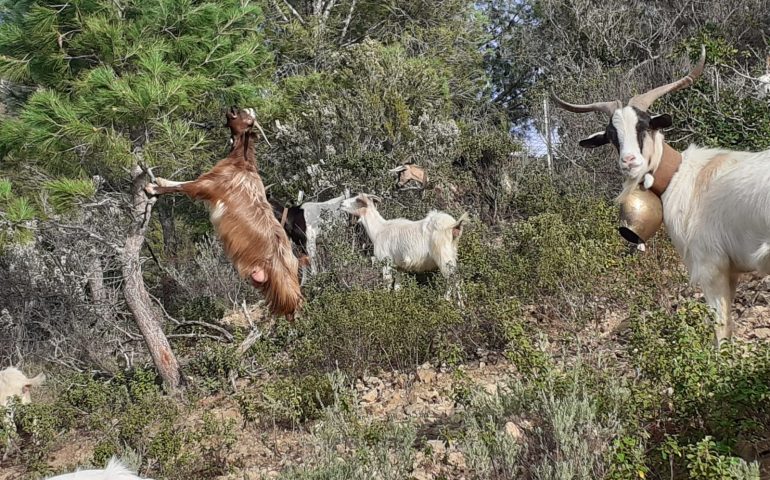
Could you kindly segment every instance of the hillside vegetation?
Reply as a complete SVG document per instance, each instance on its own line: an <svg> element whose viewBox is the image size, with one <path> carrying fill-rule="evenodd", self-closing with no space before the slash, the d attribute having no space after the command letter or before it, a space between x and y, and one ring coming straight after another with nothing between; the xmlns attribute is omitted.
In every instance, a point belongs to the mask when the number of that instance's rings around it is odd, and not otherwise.
<svg viewBox="0 0 770 480"><path fill-rule="evenodd" d="M746 150L770 149L770 102L758 88L770 49L770 5L766 0L683 2L529 0L474 2L459 0L0 0L0 367L19 365L29 376L45 370L49 382L0 426L0 479L38 479L119 456L145 476L156 479L261 478L304 479L755 479L770 474L770 331L767 280L746 277L734 306L739 333L734 342L714 349L712 317L662 230L642 255L617 235L618 153L611 148L582 150L576 141L606 126L606 117L560 112L543 101L550 88L574 103L623 98L679 77L706 44L707 70L693 87L660 99L651 109L675 117L667 138L678 149L692 143ZM302 191L306 200L328 200L348 189L382 196L382 216L420 219L433 209L471 217L459 242L460 304L444 297L448 282L440 275L397 273L401 289L387 290L363 228L339 222L318 238L320 272L304 283L305 306L294 323L267 315L259 293L236 275L216 237L204 206L181 196L144 198L145 166L164 178L192 180L227 154L224 112L230 106L253 107L269 141L257 144L259 172L273 197L290 206ZM390 169L410 161L426 168L430 181L425 189L397 189ZM142 335L150 330L172 361L158 369ZM262 334L241 356L238 347L254 328ZM550 153L540 138L547 123L553 129Z"/></svg>

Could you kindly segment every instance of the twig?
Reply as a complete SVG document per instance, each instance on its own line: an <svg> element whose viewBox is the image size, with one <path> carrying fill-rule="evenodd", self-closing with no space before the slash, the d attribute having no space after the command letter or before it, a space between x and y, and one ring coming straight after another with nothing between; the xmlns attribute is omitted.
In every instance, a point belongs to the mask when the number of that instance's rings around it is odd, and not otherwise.
<svg viewBox="0 0 770 480"><path fill-rule="evenodd" d="M349 26L350 25L357 0L352 0L350 8L346 17L340 38L339 43L342 44L347 33Z"/></svg>
<svg viewBox="0 0 770 480"><path fill-rule="evenodd" d="M166 336L169 338L207 338L216 340L223 343L228 343L225 338L219 336L201 333L186 333L184 334L170 334Z"/></svg>
<svg viewBox="0 0 770 480"><path fill-rule="evenodd" d="M305 25L305 22L301 15L294 8L288 1L289 0L283 0L283 3L288 7L291 12L299 21L302 25Z"/></svg>
<svg viewBox="0 0 770 480"><path fill-rule="evenodd" d="M189 325L196 325L215 330L221 333L231 342L235 339L232 334L222 327L209 323L201 321L186 321L178 324L176 328L180 328Z"/></svg>
<svg viewBox="0 0 770 480"><path fill-rule="evenodd" d="M161 309L167 319L173 323L178 326L181 325L181 322L177 320L168 313L165 308L161 301L156 297L150 293L148 291L148 294L158 305Z"/></svg>

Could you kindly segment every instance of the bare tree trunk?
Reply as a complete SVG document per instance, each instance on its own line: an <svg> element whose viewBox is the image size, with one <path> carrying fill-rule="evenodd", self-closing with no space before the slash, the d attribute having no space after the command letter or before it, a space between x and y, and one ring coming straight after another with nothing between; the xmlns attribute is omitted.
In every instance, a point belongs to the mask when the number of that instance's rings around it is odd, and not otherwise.
<svg viewBox="0 0 770 480"><path fill-rule="evenodd" d="M157 314L143 280L140 255L155 198L148 198L144 191L146 176L139 166L134 166L131 171L132 179L132 220L123 249L120 255L123 279L123 291L126 302L144 338L155 365L164 382L166 388L171 394L179 389L181 376L178 362L163 331Z"/></svg>
<svg viewBox="0 0 770 480"><path fill-rule="evenodd" d="M88 288L92 302L100 319L104 321L112 321L114 318L114 312L108 298L108 292L104 285L104 268L97 252L93 252L93 256L87 267L87 282Z"/></svg>

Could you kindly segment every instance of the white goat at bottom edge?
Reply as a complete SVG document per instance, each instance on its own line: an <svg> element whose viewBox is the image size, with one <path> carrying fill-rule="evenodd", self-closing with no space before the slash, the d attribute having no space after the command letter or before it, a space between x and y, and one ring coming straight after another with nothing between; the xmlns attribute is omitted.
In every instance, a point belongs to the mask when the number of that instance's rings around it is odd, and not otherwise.
<svg viewBox="0 0 770 480"><path fill-rule="evenodd" d="M151 479L143 479L130 470L119 459L112 457L104 469L80 470L70 473L47 478L46 480L153 480Z"/></svg>
<svg viewBox="0 0 770 480"><path fill-rule="evenodd" d="M458 221L446 213L431 210L423 220L414 221L401 218L385 220L378 211L374 201L379 201L379 197L363 194L345 200L341 205L343 210L359 218L374 246L374 255L377 260L389 262L383 269L384 279L390 283L392 278L391 264L405 271L418 273L439 270L448 281L452 278L457 268L457 250L464 223L468 220L468 214L463 214ZM451 285L446 297L451 296Z"/></svg>

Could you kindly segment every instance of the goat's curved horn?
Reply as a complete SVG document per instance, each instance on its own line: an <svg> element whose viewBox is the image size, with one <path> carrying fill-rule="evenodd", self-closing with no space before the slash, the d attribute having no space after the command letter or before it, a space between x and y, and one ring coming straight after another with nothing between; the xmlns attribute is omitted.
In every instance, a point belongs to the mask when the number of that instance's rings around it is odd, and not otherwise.
<svg viewBox="0 0 770 480"><path fill-rule="evenodd" d="M408 168L404 165L401 165L399 166L389 170L390 173L398 173L403 171L407 169Z"/></svg>
<svg viewBox="0 0 770 480"><path fill-rule="evenodd" d="M702 73L704 69L706 54L705 45L701 46L701 54L698 62L694 68L684 77L674 82L657 87L642 94L637 95L630 99L628 105L635 107L645 112L654 101L666 94L691 86L694 82Z"/></svg>
<svg viewBox="0 0 770 480"><path fill-rule="evenodd" d="M261 133L264 139L268 146L272 147L272 146L267 138L267 137L263 129L259 123L255 120L254 119L254 123L257 127Z"/></svg>
<svg viewBox="0 0 770 480"><path fill-rule="evenodd" d="M376 195L369 195L369 197L375 202L380 203L384 200L382 198Z"/></svg>
<svg viewBox="0 0 770 480"><path fill-rule="evenodd" d="M555 104L562 109L576 113L599 112L603 112L611 116L615 110L622 107L621 101L616 100L614 101L598 102L590 104L572 104L561 100L551 89L550 93L550 97Z"/></svg>

